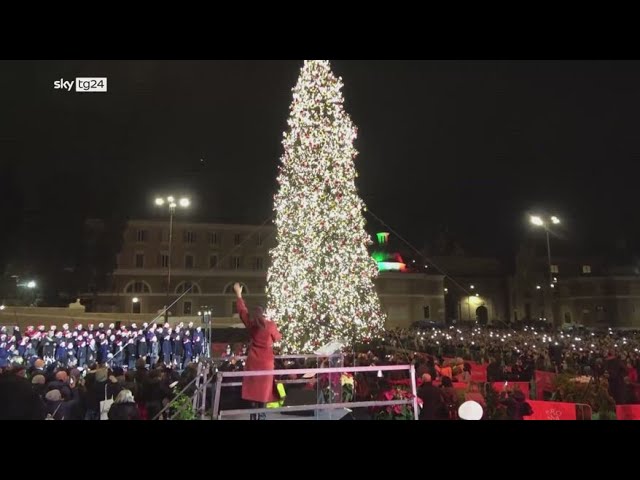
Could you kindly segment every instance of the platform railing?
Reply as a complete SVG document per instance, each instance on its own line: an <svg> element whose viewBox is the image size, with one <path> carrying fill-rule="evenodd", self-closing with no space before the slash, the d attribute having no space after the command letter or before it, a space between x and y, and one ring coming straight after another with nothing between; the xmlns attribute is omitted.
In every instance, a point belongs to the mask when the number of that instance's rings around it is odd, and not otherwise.
<svg viewBox="0 0 640 480"><path fill-rule="evenodd" d="M411 405L414 413L414 419L417 420L419 413L417 399L416 374L414 365L390 365L386 366L348 367L314 368L229 372L217 372L212 415L212 419L220 420L224 417L242 414L250 414L305 411L314 410L333 410L345 408L378 407L401 405ZM274 408L260 408L225 410L220 410L220 400L222 387L236 386L242 382L223 383L223 378L236 378L260 376L298 375L332 373L353 373L382 372L386 371L409 371L411 383L413 398L401 400L348 402L325 404L316 404L293 406L286 406ZM284 379L281 383L291 382ZM303 382L294 381L298 384Z"/></svg>

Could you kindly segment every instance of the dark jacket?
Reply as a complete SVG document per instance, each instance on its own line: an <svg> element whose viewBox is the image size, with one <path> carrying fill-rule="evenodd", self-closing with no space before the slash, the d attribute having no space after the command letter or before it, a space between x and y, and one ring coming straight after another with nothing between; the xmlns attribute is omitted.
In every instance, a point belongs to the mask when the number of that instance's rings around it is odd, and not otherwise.
<svg viewBox="0 0 640 480"><path fill-rule="evenodd" d="M490 363L487 367L487 382L496 382L501 381L503 377L503 373L501 367L499 363L494 361Z"/></svg>
<svg viewBox="0 0 640 480"><path fill-rule="evenodd" d="M108 413L108 420L140 420L140 417L137 405L134 403L114 403L111 407Z"/></svg>
<svg viewBox="0 0 640 480"><path fill-rule="evenodd" d="M59 390L63 397L63 398L68 400L72 398L72 390L69 384L58 380L54 380L47 384L47 392L55 389Z"/></svg>
<svg viewBox="0 0 640 480"><path fill-rule="evenodd" d="M418 397L424 402L419 417L420 420L443 420L448 418L447 412L442 390L432 385L432 383L424 383L418 391Z"/></svg>
<svg viewBox="0 0 640 480"><path fill-rule="evenodd" d="M146 341L142 342L142 341L138 343L138 357L143 357L147 355L148 351L147 345Z"/></svg>
<svg viewBox="0 0 640 480"><path fill-rule="evenodd" d="M95 347L87 346L87 348L86 361L87 365L90 365L97 360L97 353L95 345L93 346Z"/></svg>
<svg viewBox="0 0 640 480"><path fill-rule="evenodd" d="M170 340L163 340L162 345L162 354L166 356L172 354L172 345Z"/></svg>
<svg viewBox="0 0 640 480"><path fill-rule="evenodd" d="M55 343L52 338L47 337L44 341L42 345L43 350L42 352L44 357L52 357L54 356L55 348Z"/></svg>
<svg viewBox="0 0 640 480"><path fill-rule="evenodd" d="M38 395L33 389L29 381L24 378L19 377L11 373L0 374L0 420L43 420L45 416L44 404Z"/></svg>
<svg viewBox="0 0 640 480"><path fill-rule="evenodd" d="M99 347L97 360L99 363L103 363L107 360L110 349L108 342L102 342Z"/></svg>
<svg viewBox="0 0 640 480"><path fill-rule="evenodd" d="M186 339L184 342L184 348L185 356L188 357L192 357L193 355L193 351L192 344L190 339Z"/></svg>
<svg viewBox="0 0 640 480"><path fill-rule="evenodd" d="M529 416L533 414L533 410L530 405L526 400L523 394L518 391L511 396L500 400L500 403L506 406L508 418L512 420L524 420L524 416Z"/></svg>
<svg viewBox="0 0 640 480"><path fill-rule="evenodd" d="M129 361L136 358L136 355L137 351L135 343L128 343L126 346L127 361Z"/></svg>
<svg viewBox="0 0 640 480"><path fill-rule="evenodd" d="M47 414L52 414L55 420L77 420L77 408L80 402L80 398L77 390L73 389L72 398L69 400L65 400L53 402L45 399L46 411Z"/></svg>

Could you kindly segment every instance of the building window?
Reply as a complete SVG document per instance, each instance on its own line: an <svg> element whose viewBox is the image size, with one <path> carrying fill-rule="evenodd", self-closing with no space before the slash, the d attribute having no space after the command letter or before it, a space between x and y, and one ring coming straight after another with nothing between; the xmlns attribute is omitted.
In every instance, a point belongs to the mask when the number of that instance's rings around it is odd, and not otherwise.
<svg viewBox="0 0 640 480"><path fill-rule="evenodd" d="M430 306L428 305L423 307L423 311L424 319L430 319Z"/></svg>
<svg viewBox="0 0 640 480"><path fill-rule="evenodd" d="M596 312L603 312L605 311L604 306L600 305L599 305L597 306L596 307Z"/></svg>
<svg viewBox="0 0 640 480"><path fill-rule="evenodd" d="M263 245L263 236L261 232L258 232L257 237L257 246L260 247Z"/></svg>
<svg viewBox="0 0 640 480"><path fill-rule="evenodd" d="M141 312L141 303L139 300L136 302L132 302L132 313L135 314L140 314Z"/></svg>
<svg viewBox="0 0 640 480"><path fill-rule="evenodd" d="M264 259L261 257L256 257L254 261L254 270L256 270L260 271L264 269Z"/></svg>
<svg viewBox="0 0 640 480"><path fill-rule="evenodd" d="M231 301L231 316L236 315L238 314L237 305L237 301L233 301L232 303Z"/></svg>
<svg viewBox="0 0 640 480"><path fill-rule="evenodd" d="M237 256L232 256L230 262L231 260L231 269L237 270L241 268L241 257Z"/></svg>
<svg viewBox="0 0 640 480"><path fill-rule="evenodd" d="M142 253L136 253L135 256L135 268L144 268L144 254Z"/></svg>
<svg viewBox="0 0 640 480"><path fill-rule="evenodd" d="M190 254L186 254L188 255L185 255L185 268L188 269L193 269L194 267L195 262L194 260L194 256Z"/></svg>
<svg viewBox="0 0 640 480"><path fill-rule="evenodd" d="M582 273L585 274L591 274L591 266L589 265L582 265Z"/></svg>
<svg viewBox="0 0 640 480"><path fill-rule="evenodd" d="M147 283L142 281L133 281L128 284L125 288L125 293L151 293L151 289Z"/></svg>
<svg viewBox="0 0 640 480"><path fill-rule="evenodd" d="M159 263L162 268L167 268L169 264L169 258L168 253L161 253L159 256Z"/></svg>
<svg viewBox="0 0 640 480"><path fill-rule="evenodd" d="M235 234L234 237L234 246L236 246L240 245L241 241L241 235L239 234Z"/></svg>
<svg viewBox="0 0 640 480"><path fill-rule="evenodd" d="M196 239L196 235L195 232L191 231L185 231L184 234L184 242L188 244L192 244L195 243Z"/></svg>
<svg viewBox="0 0 640 480"><path fill-rule="evenodd" d="M550 269L551 271L551 273L558 274L559 272L559 270L558 265L551 265Z"/></svg>
<svg viewBox="0 0 640 480"><path fill-rule="evenodd" d="M147 230L137 230L137 242L139 243L143 243L147 241L148 234Z"/></svg>
<svg viewBox="0 0 640 480"><path fill-rule="evenodd" d="M183 304L183 315L191 315L192 311L192 302L190 301L185 301Z"/></svg>
<svg viewBox="0 0 640 480"><path fill-rule="evenodd" d="M217 232L209 232L208 236L208 240L209 244L213 246L217 246L219 241Z"/></svg>
<svg viewBox="0 0 640 480"><path fill-rule="evenodd" d="M209 268L212 269L217 267L218 261L218 256L216 255L211 255L209 258Z"/></svg>
<svg viewBox="0 0 640 480"><path fill-rule="evenodd" d="M188 291L189 291L190 294L198 294L202 293L198 285L194 283L189 281L186 281L181 283L176 287L175 292L177 294L182 294Z"/></svg>

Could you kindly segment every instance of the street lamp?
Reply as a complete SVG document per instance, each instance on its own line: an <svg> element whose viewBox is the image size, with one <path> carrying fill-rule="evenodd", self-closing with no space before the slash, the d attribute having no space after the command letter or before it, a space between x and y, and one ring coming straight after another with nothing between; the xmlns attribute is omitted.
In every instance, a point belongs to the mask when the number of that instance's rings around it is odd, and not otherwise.
<svg viewBox="0 0 640 480"><path fill-rule="evenodd" d="M558 225L561 223L559 218L554 215L551 216L547 219L539 215L530 215L530 221L534 226L543 228L545 230L547 247L547 252L549 275L549 281L550 293L555 287L551 261L550 232L548 226L549 222L553 225ZM553 297L550 297L551 301L551 312L553 316Z"/></svg>
<svg viewBox="0 0 640 480"><path fill-rule="evenodd" d="M554 225L558 225L561 223L559 218L555 215L550 217L546 222L542 216L536 215L530 215L530 223L537 227L541 227L545 230L547 246L547 250L549 273L549 282L550 288L554 288L553 274L551 264L551 258L550 239L549 230L547 226L549 222Z"/></svg>
<svg viewBox="0 0 640 480"><path fill-rule="evenodd" d="M211 316L212 313L209 306L201 306L202 310L197 313L201 318L202 323L206 326L205 335L203 347L203 351L206 358L211 358L212 333Z"/></svg>
<svg viewBox="0 0 640 480"><path fill-rule="evenodd" d="M181 197L177 204L175 197L170 195L165 198L159 197L155 199L155 205L158 207L163 207L167 205L169 209L169 239L167 269L167 279L166 302L164 315L165 317L165 322L168 322L168 310L170 290L171 274L173 227L173 219L178 203L181 208L188 208L190 205L190 199L186 197Z"/></svg>
<svg viewBox="0 0 640 480"><path fill-rule="evenodd" d="M27 282L26 287L30 289L33 289L37 287L36 282L32 280L32 281Z"/></svg>

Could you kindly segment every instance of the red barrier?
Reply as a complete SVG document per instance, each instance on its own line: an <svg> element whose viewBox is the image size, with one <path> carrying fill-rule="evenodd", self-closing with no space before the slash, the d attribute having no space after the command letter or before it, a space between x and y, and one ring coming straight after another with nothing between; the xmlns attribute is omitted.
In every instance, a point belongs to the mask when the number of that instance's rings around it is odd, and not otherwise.
<svg viewBox="0 0 640 480"><path fill-rule="evenodd" d="M507 384L506 389L507 391L519 389L524 395L526 399L530 399L530 387L528 382L506 382ZM505 382L492 382L492 387L496 392L501 393L505 390Z"/></svg>
<svg viewBox="0 0 640 480"><path fill-rule="evenodd" d="M471 378L473 382L487 382L487 370L488 364L478 364L473 362L469 362L471 365Z"/></svg>
<svg viewBox="0 0 640 480"><path fill-rule="evenodd" d="M576 403L552 402L528 400L528 402L531 406L534 413L531 416L525 417L525 420L576 420Z"/></svg>
<svg viewBox="0 0 640 480"><path fill-rule="evenodd" d="M640 405L616 405L616 415L618 420L640 420Z"/></svg>
<svg viewBox="0 0 640 480"><path fill-rule="evenodd" d="M556 374L552 372L548 372L537 370L535 370L535 376L536 388L537 400L541 400L544 398L543 393L544 391L552 393L554 390L554 383Z"/></svg>

